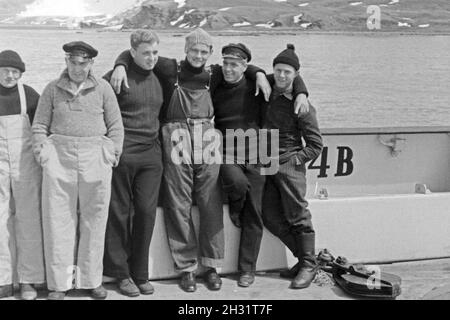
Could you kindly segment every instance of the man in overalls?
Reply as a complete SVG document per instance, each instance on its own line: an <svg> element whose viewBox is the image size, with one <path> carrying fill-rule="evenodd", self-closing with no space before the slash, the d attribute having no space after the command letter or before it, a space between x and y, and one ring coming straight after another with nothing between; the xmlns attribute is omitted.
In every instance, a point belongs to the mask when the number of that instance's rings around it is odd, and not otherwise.
<svg viewBox="0 0 450 320"><path fill-rule="evenodd" d="M208 143L203 143L203 134L209 130L214 130L214 111L210 94L223 79L222 68L217 64L206 70L205 66L212 53L212 40L209 34L199 28L187 35L185 47L186 59L179 63L174 59L160 58L154 70L160 81L164 92L164 104L162 112L162 129L164 168L163 182L164 206L164 214L170 246L176 269L182 275L180 286L185 292L193 292L197 289L195 275L199 265L198 257L200 254L200 264L207 268L204 277L209 290L220 290L222 282L216 270L223 265L224 246L223 207L219 177L220 163L208 163L201 155ZM126 79L122 66L128 67L131 62L130 53L126 51L120 55L116 63L116 70L111 81L116 93L121 89L122 81ZM200 212L199 249L198 245L191 213L195 197ZM245 76L259 83L267 81L261 69L250 65ZM177 147L184 136L191 152L184 152L185 160L173 159L172 155L176 154Z"/></svg>
<svg viewBox="0 0 450 320"><path fill-rule="evenodd" d="M19 82L25 69L25 65L20 57L16 52L8 50L0 53L0 298L8 297L13 295L13 255L17 252L17 270L21 293L21 298L25 300L36 300L37 294L33 284L43 284L45 280L44 257L42 240L41 213L41 169L33 157L31 125L38 102L39 96L34 89ZM9 246L15 242L15 248Z"/></svg>
<svg viewBox="0 0 450 320"><path fill-rule="evenodd" d="M72 288L89 290L93 299L105 299L108 292L102 287L104 242L111 192L111 183L112 167L117 166L122 150L124 130L120 111L116 97L111 87L105 80L95 77L92 72L93 58L97 56L98 51L86 43L77 41L62 46L66 54L66 62L67 68L57 80L51 82L45 89L40 100L33 125L33 142L35 155L43 169L42 198L44 243L49 299L54 300L64 299L66 292Z"/></svg>

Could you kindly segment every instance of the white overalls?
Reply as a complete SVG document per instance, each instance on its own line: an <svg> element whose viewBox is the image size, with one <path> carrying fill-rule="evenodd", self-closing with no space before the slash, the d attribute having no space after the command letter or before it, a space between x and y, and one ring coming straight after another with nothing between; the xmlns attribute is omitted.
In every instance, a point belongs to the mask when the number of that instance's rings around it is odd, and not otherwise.
<svg viewBox="0 0 450 320"><path fill-rule="evenodd" d="M115 163L114 146L113 141L106 137L71 137L54 134L48 137L44 143L39 157L43 170L42 199L45 253L48 289L52 291L67 291L73 288L78 289L94 289L102 284L104 244L109 205L111 194L111 185L112 167Z"/></svg>
<svg viewBox="0 0 450 320"><path fill-rule="evenodd" d="M30 121L27 112L27 107L25 93L23 85L19 83L18 87L20 96L21 114L16 115L0 116L0 286L13 284L13 257L17 256L17 270L19 284L40 284L45 282L45 274L43 254L41 215L41 170L34 157L32 147L32 137Z"/></svg>

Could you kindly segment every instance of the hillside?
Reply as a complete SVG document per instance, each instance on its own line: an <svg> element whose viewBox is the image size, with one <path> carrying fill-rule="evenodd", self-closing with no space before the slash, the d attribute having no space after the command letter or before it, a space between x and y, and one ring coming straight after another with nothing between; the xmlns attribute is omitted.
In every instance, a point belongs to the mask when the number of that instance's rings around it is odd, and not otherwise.
<svg viewBox="0 0 450 320"><path fill-rule="evenodd" d="M368 31L367 26L368 15L367 10L368 5L378 5L381 11L381 31L424 32L450 32L450 0L370 0L358 1L336 0L282 0L136 0L133 6L108 20L103 16L96 19L84 19L79 21L80 27L93 27L97 28L108 27L115 29L153 28L158 29L186 30L200 26L206 29L219 30L243 30L248 31L259 30L264 31L285 30L350 31ZM41 18L32 17L22 18L13 17L2 21L12 24L42 24L54 22L46 22ZM12 0L0 0L0 4L5 3L12 3Z"/></svg>

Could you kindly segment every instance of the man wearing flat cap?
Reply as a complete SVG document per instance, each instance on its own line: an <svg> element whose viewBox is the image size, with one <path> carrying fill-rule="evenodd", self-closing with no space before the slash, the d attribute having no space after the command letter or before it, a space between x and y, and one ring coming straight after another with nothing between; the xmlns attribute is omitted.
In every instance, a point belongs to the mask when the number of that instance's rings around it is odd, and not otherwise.
<svg viewBox="0 0 450 320"><path fill-rule="evenodd" d="M13 280L13 274L17 271L21 297L25 300L34 300L38 296L33 285L45 283L44 255L43 251L40 202L41 186L41 170L33 156L31 126L39 97L38 93L32 88L23 84L19 81L25 71L25 65L21 58L15 51L7 50L0 52L0 199L0 298L8 297L14 295ZM17 252L17 265L14 271L12 262L13 252ZM15 247L10 247L11 242L15 243Z"/></svg>
<svg viewBox="0 0 450 320"><path fill-rule="evenodd" d="M39 102L33 126L33 140L35 157L43 169L42 197L44 245L49 300L62 300L70 289L88 289L94 299L105 299L108 293L102 286L104 241L110 200L112 167L117 166L122 150L124 131L120 110L113 90L105 80L95 77L92 71L93 59L99 52L87 43L76 41L62 46L66 54L66 69L59 78L47 85Z"/></svg>
<svg viewBox="0 0 450 320"><path fill-rule="evenodd" d="M241 228L241 234L239 250L238 265L239 276L238 285L242 287L248 287L254 283L256 266L263 234L262 209L262 198L265 180L258 165L259 143L258 139L265 111L266 104L262 94L255 97L255 83L244 76L248 64L252 58L251 52L243 43L232 43L222 48L223 63L222 68L224 81L216 89L213 96L216 127L222 132L224 143L224 163L221 167L220 173L224 190L228 197L230 217L235 226ZM293 86L294 96L307 95L308 93L302 79L299 77ZM235 137L240 142L236 146ZM249 138L248 143L245 137Z"/></svg>

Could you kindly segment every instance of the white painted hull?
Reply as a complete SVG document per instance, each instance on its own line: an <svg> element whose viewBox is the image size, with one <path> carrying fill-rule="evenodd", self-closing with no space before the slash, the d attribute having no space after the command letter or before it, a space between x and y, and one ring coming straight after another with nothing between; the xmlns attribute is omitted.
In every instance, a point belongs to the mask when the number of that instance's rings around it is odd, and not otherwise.
<svg viewBox="0 0 450 320"><path fill-rule="evenodd" d="M432 128L355 129L323 130L325 144L328 153L326 177L318 178L320 169L309 169L308 174L308 198L317 235L317 250L328 247L334 255L342 255L354 262L376 263L433 258L450 257L450 128ZM150 279L162 279L176 276L167 241L162 212L159 208L150 251ZM265 230L262 246L257 267L260 271L284 268L295 263L294 258L278 239ZM228 216L228 206L224 206L224 213L226 244L225 264L222 273L231 273L237 271L239 232L231 223ZM390 148L384 145L393 138L400 138L395 149L401 152L396 156L392 156ZM416 184L425 184L432 193L426 194L415 194ZM328 190L329 196L328 200L319 200L314 194L324 188ZM338 161L339 157L338 147L345 151L341 153L343 160L352 152L351 164ZM198 223L198 213L196 207L192 213ZM319 165L322 159L318 159L313 165ZM341 175L336 175L341 167Z"/></svg>

